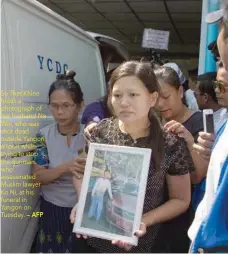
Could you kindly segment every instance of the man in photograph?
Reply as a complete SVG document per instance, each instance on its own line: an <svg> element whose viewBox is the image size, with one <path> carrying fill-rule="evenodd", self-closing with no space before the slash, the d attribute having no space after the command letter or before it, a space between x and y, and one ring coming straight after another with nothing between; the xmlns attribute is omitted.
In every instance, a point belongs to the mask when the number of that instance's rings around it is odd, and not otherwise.
<svg viewBox="0 0 228 254"><path fill-rule="evenodd" d="M111 185L110 178L111 180L111 172L107 168L102 172L103 176L97 179L93 188L91 196L91 203L90 208L88 213L88 217L91 218L93 217L96 218L96 221L99 221L102 214L103 209L104 205L104 197L107 190L108 192L109 197L112 201L113 197Z"/></svg>

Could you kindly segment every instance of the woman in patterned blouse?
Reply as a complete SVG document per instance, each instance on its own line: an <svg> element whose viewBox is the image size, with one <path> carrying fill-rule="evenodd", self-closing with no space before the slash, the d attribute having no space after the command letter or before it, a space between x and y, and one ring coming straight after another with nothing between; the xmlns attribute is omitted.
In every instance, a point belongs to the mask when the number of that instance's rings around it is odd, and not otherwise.
<svg viewBox="0 0 228 254"><path fill-rule="evenodd" d="M116 118L104 119L92 130L90 141L98 143L125 146L151 148L153 152L150 164L142 219L141 228L135 233L139 238L138 246L133 247L121 241L111 241L95 238L90 238L87 240L89 248L86 252L101 252L105 253L126 252L146 253L155 252L160 252L155 247L161 224L183 213L188 209L190 202L190 178L189 174L194 168L192 159L184 139L180 138L176 135L163 130L152 111L157 101L159 93L159 86L150 64L131 61L124 63L114 71L109 83L110 89L111 102ZM76 207L71 211L71 221L74 222L76 214ZM169 197L167 202L166 190L167 188Z"/></svg>

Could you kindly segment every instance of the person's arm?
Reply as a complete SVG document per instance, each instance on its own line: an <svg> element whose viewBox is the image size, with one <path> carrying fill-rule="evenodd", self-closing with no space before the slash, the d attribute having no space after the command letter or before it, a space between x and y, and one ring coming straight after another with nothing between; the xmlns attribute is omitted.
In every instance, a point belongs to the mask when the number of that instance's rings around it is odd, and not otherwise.
<svg viewBox="0 0 228 254"><path fill-rule="evenodd" d="M185 140L181 138L176 137L172 137L171 140L174 140L170 144L166 144L166 153L168 153L170 157L170 164L167 172L166 179L168 190L169 200L165 203L159 207L143 215L142 221L148 226L159 223L164 222L176 217L181 214L185 212L188 208L190 204L191 196L191 190L190 177L189 173L194 169L194 164Z"/></svg>
<svg viewBox="0 0 228 254"><path fill-rule="evenodd" d="M208 160L206 160L201 156L200 155L194 148L194 142L190 143L188 143L188 147L190 152L195 166L195 170L192 171L190 175L192 185L193 184L197 184L201 182L206 176L207 175L207 171L209 163Z"/></svg>
<svg viewBox="0 0 228 254"><path fill-rule="evenodd" d="M35 177L34 182L39 183L43 185L47 185L54 181L64 174L68 172L71 172L76 171L80 173L84 172L85 163L85 159L83 158L79 158L79 157L71 160L70 162L66 162L60 165L55 168L49 168L49 159L47 145L45 140L45 136L41 133L38 133L36 136L38 141L33 144L36 146L35 151L35 155L33 159L34 162L32 166L32 173Z"/></svg>
<svg viewBox="0 0 228 254"><path fill-rule="evenodd" d="M54 181L64 174L70 172L72 173L77 172L80 174L84 173L86 159L84 158L77 157L68 162L66 162L60 165L55 168L48 168L35 163L33 164L32 168L32 172L36 177L35 181L40 183L46 185Z"/></svg>
<svg viewBox="0 0 228 254"><path fill-rule="evenodd" d="M191 198L190 185L190 178L189 174L184 174L186 175L177 176L167 175L167 181L169 197L169 201L155 209L143 215L142 221L147 227L152 225L170 220L185 212L188 208L190 203Z"/></svg>
<svg viewBox="0 0 228 254"><path fill-rule="evenodd" d="M209 164L211 154L212 150L215 140L215 135L213 134L208 133L204 132L199 132L199 138L198 136L197 144L194 144L193 147L204 160Z"/></svg>
<svg viewBox="0 0 228 254"><path fill-rule="evenodd" d="M97 179L93 188L91 196L92 195L93 197L99 184L99 179Z"/></svg>
<svg viewBox="0 0 228 254"><path fill-rule="evenodd" d="M82 181L83 179L76 178L74 175L72 181L73 181L73 185L76 191L78 199L79 200L80 195L81 191Z"/></svg>
<svg viewBox="0 0 228 254"><path fill-rule="evenodd" d="M111 187L111 183L108 179L107 183L107 187L110 199L113 199L112 191Z"/></svg>
<svg viewBox="0 0 228 254"><path fill-rule="evenodd" d="M56 168L48 168L49 163L49 159L47 145L45 140L45 136L43 133L39 132L36 136L36 140L40 140L36 142L35 143L36 148L35 150L35 154L34 159L33 157L34 162L32 166L32 172L35 177L34 181L42 184L46 185L52 182L58 178L67 171L66 166L67 165L61 165Z"/></svg>
<svg viewBox="0 0 228 254"><path fill-rule="evenodd" d="M42 184L43 185L47 185L54 181L67 172L67 165L65 164L59 165L58 167L54 168L47 168L43 166L37 164L33 164L32 167L32 172L35 177L34 181Z"/></svg>
<svg viewBox="0 0 228 254"><path fill-rule="evenodd" d="M194 148L194 138L190 132L180 123L173 120L165 124L165 128L172 132L176 133L178 136L184 138L186 142L194 163L195 168L190 174L191 181L193 184L197 184L201 182L206 176L208 167L208 160L205 160Z"/></svg>

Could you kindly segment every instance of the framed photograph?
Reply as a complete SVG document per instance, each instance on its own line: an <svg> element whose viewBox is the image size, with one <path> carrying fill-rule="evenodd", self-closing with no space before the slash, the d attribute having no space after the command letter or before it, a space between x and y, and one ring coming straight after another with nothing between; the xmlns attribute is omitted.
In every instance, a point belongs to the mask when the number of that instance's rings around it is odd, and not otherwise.
<svg viewBox="0 0 228 254"><path fill-rule="evenodd" d="M146 186L151 155L151 149L143 148L138 148L90 143L85 170L80 197L78 204L76 219L73 229L73 232L99 238L110 240L121 240L136 246L138 243L138 238L134 234L140 227L143 209Z"/></svg>

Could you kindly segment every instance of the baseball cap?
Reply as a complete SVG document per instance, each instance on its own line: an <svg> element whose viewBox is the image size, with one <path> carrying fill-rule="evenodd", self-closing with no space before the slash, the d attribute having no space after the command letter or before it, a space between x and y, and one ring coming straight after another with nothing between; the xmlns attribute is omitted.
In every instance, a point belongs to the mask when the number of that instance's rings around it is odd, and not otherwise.
<svg viewBox="0 0 228 254"><path fill-rule="evenodd" d="M221 9L213 12L211 12L207 14L205 19L206 23L213 23L217 22L223 18L223 19L228 20L228 0L224 0L222 4L221 5Z"/></svg>
<svg viewBox="0 0 228 254"><path fill-rule="evenodd" d="M179 67L176 63L167 63L162 66L164 66L172 68L177 74L179 78L180 83L181 85L184 84L185 80L186 82L186 79L183 73Z"/></svg>
<svg viewBox="0 0 228 254"><path fill-rule="evenodd" d="M208 80L212 81L216 80L216 78L217 72L207 72L203 74L197 76L197 80L199 81L203 81Z"/></svg>

